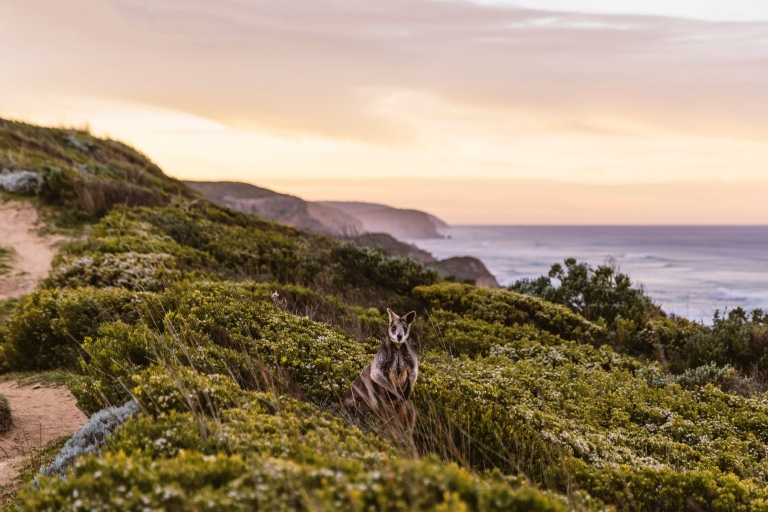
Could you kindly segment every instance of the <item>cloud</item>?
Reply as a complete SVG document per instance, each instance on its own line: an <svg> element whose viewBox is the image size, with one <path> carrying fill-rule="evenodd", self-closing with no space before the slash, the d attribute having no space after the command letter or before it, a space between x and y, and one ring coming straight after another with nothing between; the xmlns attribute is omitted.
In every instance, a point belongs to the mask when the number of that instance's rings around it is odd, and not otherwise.
<svg viewBox="0 0 768 512"><path fill-rule="evenodd" d="M402 91L429 95L466 112L503 112L546 117L558 129L589 130L609 122L704 134L766 140L768 128L768 23L714 23L642 16L553 13L461 2L390 0L386 2L282 0L278 2L230 0L209 3L198 0L75 0L64 3L53 0L12 1L0 63L12 73L14 87L88 95L112 101L134 101L176 109L236 127L286 134L305 134L386 144L403 144L418 138L417 125L386 107L387 98ZM14 88L0 82L5 92Z"/></svg>
<svg viewBox="0 0 768 512"><path fill-rule="evenodd" d="M74 125L88 119L95 130L133 143L176 177L199 179L234 179L275 186L295 194L328 199L357 198L434 210L454 222L737 222L767 222L764 200L768 169L768 22L713 22L654 16L553 12L458 1L404 0L219 0L0 0L0 114Z"/></svg>
<svg viewBox="0 0 768 512"><path fill-rule="evenodd" d="M727 182L720 180L679 181L668 183L624 184L604 185L541 180L488 179L483 177L434 181L416 178L405 181L350 179L295 180L275 178L261 181L262 185L285 191L313 200L328 199L379 202L405 208L413 208L429 211L451 224L482 225L516 225L539 224L578 225L768 225L768 181Z"/></svg>

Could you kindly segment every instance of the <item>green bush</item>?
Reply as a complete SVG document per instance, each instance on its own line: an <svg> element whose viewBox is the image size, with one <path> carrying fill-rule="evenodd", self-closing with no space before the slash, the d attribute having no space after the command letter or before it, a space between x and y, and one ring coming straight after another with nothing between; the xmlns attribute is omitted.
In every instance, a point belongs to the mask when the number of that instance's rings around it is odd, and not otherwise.
<svg viewBox="0 0 768 512"><path fill-rule="evenodd" d="M564 502L531 488L513 489L503 480L484 482L455 466L446 466L432 459L421 461L394 459L369 470L357 464L334 458L322 465L301 464L285 459L218 454L207 455L187 451L171 459L152 460L140 454L108 453L99 458L89 457L76 468L76 474L65 481L42 479L41 490L24 495L24 510L93 510L117 508L121 510L177 510L181 511L292 510L356 511L361 510L397 511L426 510L552 512L568 510Z"/></svg>
<svg viewBox="0 0 768 512"><path fill-rule="evenodd" d="M87 339L82 348L90 356L81 369L89 376L75 391L82 408L93 411L128 398L125 382L141 368L152 362L182 364L207 373L214 372L231 376L244 388L261 389L276 385L305 397L316 403L338 403L351 383L368 363L377 347L375 342L361 343L348 337L338 329L284 312L233 284L200 284L192 286L172 288L156 298L156 313L164 313L149 324L150 314L145 314L145 322L133 326L118 322L102 327L97 337Z"/></svg>
<svg viewBox="0 0 768 512"><path fill-rule="evenodd" d="M765 465L768 461L768 408L762 398L747 399L725 392L702 381L692 388L695 392L684 391L678 384L668 384L657 365L647 366L630 357L618 354L607 347L596 348L547 336L543 341L521 337L504 341L500 327L470 321L481 339L481 333L494 333L501 344L492 346L486 357L475 351L475 359L449 357L436 351L423 359L413 397L420 414L416 438L422 449L479 468L500 468L503 472L522 473L542 485L563 491L574 486L619 507L646 510L678 510L683 499L695 504L720 503L704 510L759 509L766 480ZM444 336L452 330L449 324L462 322L445 314L433 317ZM731 496L732 489L741 489L741 496Z"/></svg>
<svg viewBox="0 0 768 512"><path fill-rule="evenodd" d="M669 318L645 293L642 287L633 286L629 277L619 272L614 262L594 268L570 258L565 260L565 266L558 264L552 266L548 275L534 280L522 279L510 286L512 290L566 306L588 320L607 326L606 341L619 351L661 362L667 370L676 375L713 362L720 366L729 365L740 371L768 371L768 316L757 309L749 315L740 307L722 316L716 311L711 327L674 317Z"/></svg>
<svg viewBox="0 0 768 512"><path fill-rule="evenodd" d="M695 368L689 369L674 378L675 382L685 389L695 389L710 384L722 384L731 378L734 374L733 368L729 366L719 367L713 361L713 363Z"/></svg>
<svg viewBox="0 0 768 512"><path fill-rule="evenodd" d="M137 276L122 276L127 287L136 287L135 281L145 279L156 288L155 281L164 282L169 271L174 268L184 272L196 271L201 276L215 274L217 278L237 281L248 280L310 287L322 296L335 295L343 297L349 305L367 308L374 306L382 310L387 306L404 308L410 306L406 297L415 286L434 283L438 279L436 271L407 258L390 258L378 250L361 248L351 243L341 244L329 238L304 232L206 204L198 205L181 203L161 208L116 208L93 227L91 236L85 241L70 244L55 264L53 285L70 285L67 279L96 283L100 286L112 286L121 275L117 269L130 257L133 263L142 267ZM163 253L163 261L154 261Z"/></svg>
<svg viewBox="0 0 768 512"><path fill-rule="evenodd" d="M644 292L643 287L634 287L629 277L619 271L614 261L594 268L585 263L579 263L573 258L569 258L564 261L565 267L559 264L554 264L547 275L534 280L522 279L511 285L509 289L522 293L539 297L551 302L564 305L588 320L595 322L601 319L612 328L618 319L628 320L640 325L650 318L662 315L661 311ZM551 279L556 279L559 284L554 286Z"/></svg>
<svg viewBox="0 0 768 512"><path fill-rule="evenodd" d="M692 338L698 336L700 332L707 331L707 327L701 324L689 321L683 318L670 318L658 317L648 321L636 335L618 336L617 349L628 354L633 352L633 347L625 345L626 340L634 340L639 339L643 347L654 347L654 358L661 362L671 374L678 374L684 372L690 365L687 344Z"/></svg>
<svg viewBox="0 0 768 512"><path fill-rule="evenodd" d="M427 267L409 258L387 257L381 249L362 247L351 242L346 242L333 248L331 256L333 260L340 268L347 281L354 286L359 286L373 283L401 294L409 294L415 287L434 284L439 278L437 270Z"/></svg>
<svg viewBox="0 0 768 512"><path fill-rule="evenodd" d="M38 370L73 367L80 353L79 346L85 337L95 335L101 323L118 320L134 322L140 319L142 304L150 295L140 292L131 292L117 288L108 289L78 288L73 290L40 289L25 297L17 305L14 313L0 328L0 360L4 369L21 370Z"/></svg>
<svg viewBox="0 0 768 512"><path fill-rule="evenodd" d="M712 362L722 365L730 364L739 369L749 370L755 363L763 371L768 370L768 355L764 352L768 344L768 317L759 310L754 311L750 318L745 311L740 308L736 308L723 317L716 311L712 327L708 329L701 329L688 339L686 346L689 367L694 367Z"/></svg>
<svg viewBox="0 0 768 512"><path fill-rule="evenodd" d="M178 510L399 510L554 511L567 510L565 501L528 487L523 480L503 477L497 473L480 477L431 457L421 461L406 460L381 441L307 404L269 394L241 391L225 376L200 374L184 368L156 367L137 376L135 394L139 406L149 414L130 422L110 438L101 456L82 459L68 472L66 480L39 478L40 489L28 488L22 497L25 510L65 510L113 508L124 510L167 509Z"/></svg>
<svg viewBox="0 0 768 512"><path fill-rule="evenodd" d="M521 342L526 340L544 345L559 345L566 343L564 339L547 331L541 330L530 324L514 324L510 326L472 318L468 319L455 313L439 310L431 310L425 322L423 318L418 330L421 336L423 347L428 350L434 348L447 352L455 356L463 354L472 357L489 355L494 347L513 342Z"/></svg>
<svg viewBox="0 0 768 512"><path fill-rule="evenodd" d="M570 340L576 340L587 343L596 343L604 337L604 329L598 325L589 322L562 306L556 305L537 298L505 290L493 290L455 283L442 283L437 285L416 287L413 291L414 296L423 302L426 307L436 310L441 309L459 314L469 318L509 326L520 324L528 324Z"/></svg>
<svg viewBox="0 0 768 512"><path fill-rule="evenodd" d="M169 282L178 275L173 269L175 262L174 258L168 254L156 253L141 254L133 253L112 254L106 253L92 257L86 256L66 262L62 262L53 270L46 284L50 288L72 288L89 286L98 288L119 287L131 290L150 291L156 291L166 287Z"/></svg>
<svg viewBox="0 0 768 512"><path fill-rule="evenodd" d="M80 459L64 481L41 479L41 489L25 489L25 510L107 509L422 510L520 510L605 509L581 491L621 510L765 510L768 481L768 410L759 379L766 367L766 315L738 310L716 317L712 328L665 315L610 264L594 270L571 259L540 280L518 283L514 290L490 290L441 281L423 265L213 206L172 198L185 193L143 158L122 146L69 131L42 132L38 141L23 125L0 124L0 159L11 145L29 147L27 167L43 174L39 199L66 209L78 222L103 216L85 239L66 246L44 286L18 302L0 329L0 360L5 371L64 367L81 373L68 381L82 409L91 412L134 398L143 413L110 438L101 456ZM340 416L339 401L362 369L371 361L387 323L385 307L406 312L420 305L428 309L413 326L412 336L421 356L420 376L412 395L419 411L415 444L420 460L375 435L350 426ZM155 207L109 209L116 198ZM567 500L531 487L567 495ZM755 362L753 378L743 377Z"/></svg>
<svg viewBox="0 0 768 512"><path fill-rule="evenodd" d="M661 512L672 512L687 510L719 512L748 511L768 511L768 493L763 483L752 479L742 479L731 473L725 473L716 469L679 471L671 467L651 468L635 468L625 465L597 469L577 460L573 462L572 470L575 478L584 488L589 488L592 497L608 499L619 510L635 510Z"/></svg>

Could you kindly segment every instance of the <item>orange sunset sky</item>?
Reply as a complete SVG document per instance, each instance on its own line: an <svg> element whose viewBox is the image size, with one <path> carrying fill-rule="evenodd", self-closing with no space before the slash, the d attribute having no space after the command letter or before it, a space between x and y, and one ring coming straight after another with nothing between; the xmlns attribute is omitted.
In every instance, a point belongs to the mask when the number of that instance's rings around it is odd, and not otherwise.
<svg viewBox="0 0 768 512"><path fill-rule="evenodd" d="M768 3L764 0L531 1L349 0L218 0L0 0L0 116L48 125L89 126L94 134L120 139L137 147L173 176L184 179L245 181L309 199L360 200L426 210L454 224L768 224Z"/></svg>

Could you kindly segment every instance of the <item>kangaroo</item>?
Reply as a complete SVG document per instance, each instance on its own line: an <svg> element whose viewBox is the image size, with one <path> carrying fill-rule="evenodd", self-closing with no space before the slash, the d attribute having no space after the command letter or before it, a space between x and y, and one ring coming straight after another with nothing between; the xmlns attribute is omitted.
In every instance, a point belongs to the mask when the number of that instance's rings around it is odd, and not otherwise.
<svg viewBox="0 0 768 512"><path fill-rule="evenodd" d="M416 418L416 409L409 397L418 376L418 359L409 337L411 324L417 315L414 311L400 317L388 308L389 324L386 336L372 362L360 374L344 397L343 406L359 425L370 413L395 435L410 437L414 427Z"/></svg>

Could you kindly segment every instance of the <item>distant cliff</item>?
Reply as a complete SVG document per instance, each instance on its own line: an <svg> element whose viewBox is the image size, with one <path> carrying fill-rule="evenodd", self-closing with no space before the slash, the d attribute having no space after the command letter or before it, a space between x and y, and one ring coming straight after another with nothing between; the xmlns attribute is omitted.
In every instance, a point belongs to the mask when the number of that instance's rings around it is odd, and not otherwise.
<svg viewBox="0 0 768 512"><path fill-rule="evenodd" d="M478 258L466 257L454 257L428 264L437 269L442 278L446 278L453 277L456 282L470 282L475 284L480 287L489 288L498 288L499 285L496 279Z"/></svg>
<svg viewBox="0 0 768 512"><path fill-rule="evenodd" d="M430 214L416 210L394 208L386 205L358 202L338 202L327 201L317 203L325 206L335 208L355 217L361 221L365 232L378 233L387 233L397 238L416 239L441 238L438 228L448 227L446 223Z"/></svg>
<svg viewBox="0 0 768 512"><path fill-rule="evenodd" d="M405 210L377 204L356 202L312 202L245 183L231 182L201 182L185 181L186 185L201 193L208 200L233 209L300 228L337 236L345 236L366 233L387 233L397 238L413 239L436 238L440 237L438 228L448 226L445 222L427 213L416 210Z"/></svg>
<svg viewBox="0 0 768 512"><path fill-rule="evenodd" d="M437 269L442 277L453 279L458 282L473 282L482 287L499 288L497 281L480 260L470 257L460 257L439 261L429 253L396 238L419 239L440 237L439 228L447 227L446 223L434 216L422 211L399 209L379 204L356 202L310 202L294 196L278 193L271 190L244 183L234 182L201 182L185 181L186 185L202 194L204 198L232 209L296 227L350 240L362 246L379 248L389 256L407 257Z"/></svg>

